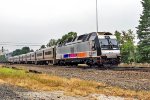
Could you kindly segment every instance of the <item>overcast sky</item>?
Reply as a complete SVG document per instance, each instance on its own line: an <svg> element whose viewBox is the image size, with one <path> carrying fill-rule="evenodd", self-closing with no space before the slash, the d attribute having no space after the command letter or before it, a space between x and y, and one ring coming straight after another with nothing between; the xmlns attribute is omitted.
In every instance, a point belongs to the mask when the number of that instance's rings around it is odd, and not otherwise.
<svg viewBox="0 0 150 100"><path fill-rule="evenodd" d="M82 34L86 33L95 32L96 30L95 11L95 1L97 0L0 0L0 44L4 42L19 43L32 43L45 44L52 38L56 39L61 37L63 35L71 31L77 32L79 35ZM142 12L142 6L140 2L142 0L98 0L99 25L99 31L106 31L114 33L115 30L121 31L131 29L135 31L137 26L138 26L138 22L140 15ZM5 49L9 49L9 51L11 51L18 48L22 48L19 46L4 46ZM38 47L32 47L34 50L40 48Z"/></svg>

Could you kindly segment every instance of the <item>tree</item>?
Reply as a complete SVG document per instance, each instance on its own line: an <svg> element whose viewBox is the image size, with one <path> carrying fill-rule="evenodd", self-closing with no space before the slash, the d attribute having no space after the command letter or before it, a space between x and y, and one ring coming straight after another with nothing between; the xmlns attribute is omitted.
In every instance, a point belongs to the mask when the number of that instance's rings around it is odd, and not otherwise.
<svg viewBox="0 0 150 100"><path fill-rule="evenodd" d="M34 52L33 48L32 50L31 48L30 52Z"/></svg>
<svg viewBox="0 0 150 100"><path fill-rule="evenodd" d="M47 47L49 47L53 46L57 44L57 40L53 39L51 39L47 45Z"/></svg>
<svg viewBox="0 0 150 100"><path fill-rule="evenodd" d="M115 36L116 36L118 41L119 41L121 52L122 61L126 63L136 62L135 61L135 52L134 39L135 35L134 37L133 31L129 30L127 32L123 31L121 32L123 33L121 33L117 31L115 32Z"/></svg>
<svg viewBox="0 0 150 100"><path fill-rule="evenodd" d="M12 56L20 55L21 53L21 49L15 49L17 50L13 51Z"/></svg>
<svg viewBox="0 0 150 100"><path fill-rule="evenodd" d="M77 33L75 32L70 32L67 34L63 35L61 39L60 38L59 42L64 43L65 41L73 39L75 37L77 37Z"/></svg>
<svg viewBox="0 0 150 100"><path fill-rule="evenodd" d="M30 52L30 48L28 47L23 47L21 51L21 54L25 54Z"/></svg>
<svg viewBox="0 0 150 100"><path fill-rule="evenodd" d="M115 35L120 45L121 41L121 33L117 31L115 31Z"/></svg>
<svg viewBox="0 0 150 100"><path fill-rule="evenodd" d="M45 47L47 46L43 45L39 48L42 49L47 48Z"/></svg>
<svg viewBox="0 0 150 100"><path fill-rule="evenodd" d="M7 62L7 60L5 56L6 55L0 55L0 63L3 62L1 63L6 62Z"/></svg>
<svg viewBox="0 0 150 100"><path fill-rule="evenodd" d="M139 22L139 26L137 28L138 30L137 31L138 37L140 41L138 46L139 60L139 61L144 62L150 62L150 0L142 0L142 3L141 1L143 8L143 13L140 18Z"/></svg>
<svg viewBox="0 0 150 100"><path fill-rule="evenodd" d="M12 56L15 56L28 53L34 51L29 49L31 48L27 47L23 47L22 49L15 49L17 50L13 51Z"/></svg>
<svg viewBox="0 0 150 100"><path fill-rule="evenodd" d="M61 44L67 41L71 40L76 37L77 37L77 33L75 32L69 32L69 33L62 36L61 39L55 40L56 39L51 39L47 45L47 47L51 47L52 46L57 45L57 43L61 43Z"/></svg>

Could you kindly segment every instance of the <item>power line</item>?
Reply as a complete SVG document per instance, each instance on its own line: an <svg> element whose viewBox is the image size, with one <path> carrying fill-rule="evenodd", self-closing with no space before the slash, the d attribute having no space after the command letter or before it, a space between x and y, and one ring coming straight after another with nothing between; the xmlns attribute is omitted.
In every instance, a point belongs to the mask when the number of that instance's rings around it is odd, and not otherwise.
<svg viewBox="0 0 150 100"><path fill-rule="evenodd" d="M0 42L0 43L9 44L43 44L41 43L31 43L19 42L15 43L17 42Z"/></svg>
<svg viewBox="0 0 150 100"><path fill-rule="evenodd" d="M41 46L42 43L21 43L9 42L0 42L0 45L3 45L7 46L5 45L10 46Z"/></svg>
<svg viewBox="0 0 150 100"><path fill-rule="evenodd" d="M0 44L0 45L4 46L2 45L9 46L42 46L40 45L33 45L31 44L32 45L27 44L29 45L23 45L19 44L21 45L17 44Z"/></svg>
<svg viewBox="0 0 150 100"><path fill-rule="evenodd" d="M34 44L12 44L0 43L0 45L11 46L40 46L42 45Z"/></svg>

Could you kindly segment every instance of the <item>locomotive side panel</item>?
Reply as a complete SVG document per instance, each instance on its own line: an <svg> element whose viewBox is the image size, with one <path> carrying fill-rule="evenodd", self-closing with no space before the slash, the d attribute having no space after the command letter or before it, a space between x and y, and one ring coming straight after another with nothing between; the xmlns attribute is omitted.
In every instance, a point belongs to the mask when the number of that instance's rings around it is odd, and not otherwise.
<svg viewBox="0 0 150 100"><path fill-rule="evenodd" d="M65 46L59 47L56 48L56 59L65 59L80 58L84 58L93 57L93 56L97 57L97 51L92 50L92 41L87 41L85 42L80 42Z"/></svg>

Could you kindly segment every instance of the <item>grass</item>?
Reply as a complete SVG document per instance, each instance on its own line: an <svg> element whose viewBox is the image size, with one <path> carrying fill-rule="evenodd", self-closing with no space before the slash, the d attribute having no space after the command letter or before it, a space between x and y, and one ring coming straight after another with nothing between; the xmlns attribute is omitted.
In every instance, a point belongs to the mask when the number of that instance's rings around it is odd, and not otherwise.
<svg viewBox="0 0 150 100"><path fill-rule="evenodd" d="M28 73L27 74L25 70L17 70L6 68L4 68L0 67L0 83L6 83L11 84L16 86L20 86L25 88L37 91L55 91L59 90L61 91L65 91L66 95L71 95L75 96L78 95L82 96L86 96L92 93L96 93L108 95L114 96L118 96L130 98L146 99L149 100L150 98L150 91L138 91L128 90L122 89L118 87L113 87L105 84L92 81L87 81L74 78L69 79L55 76L43 74L38 74Z"/></svg>

